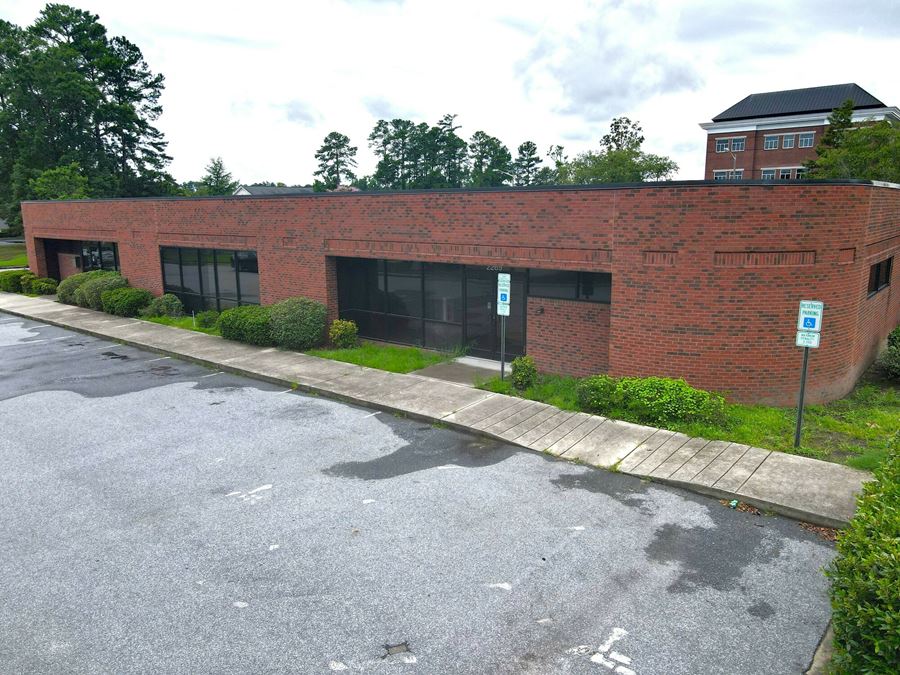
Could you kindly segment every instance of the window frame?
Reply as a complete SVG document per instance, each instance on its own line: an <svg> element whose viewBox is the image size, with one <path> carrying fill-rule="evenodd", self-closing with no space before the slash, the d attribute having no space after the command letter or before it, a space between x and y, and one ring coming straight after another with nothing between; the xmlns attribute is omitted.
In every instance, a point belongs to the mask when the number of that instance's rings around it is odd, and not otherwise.
<svg viewBox="0 0 900 675"><path fill-rule="evenodd" d="M731 152L742 152L746 150L746 135L741 137L735 137L731 139ZM740 147L734 147L739 140L740 144Z"/></svg>
<svg viewBox="0 0 900 675"><path fill-rule="evenodd" d="M526 296L529 298L535 298L551 300L558 300L610 305L612 293L612 274L607 272L566 270L562 270L545 268L528 268L526 283ZM532 271L545 272L566 272L575 274L575 281L572 295L559 296L535 293L532 287ZM606 275L609 280L608 286L609 290L609 300L598 300L582 298L582 290L585 284L585 275Z"/></svg>
<svg viewBox="0 0 900 675"><path fill-rule="evenodd" d="M766 168L761 170L761 180L776 180L776 168ZM767 173L772 174L767 177Z"/></svg>
<svg viewBox="0 0 900 675"><path fill-rule="evenodd" d="M715 152L720 153L725 153L729 151L731 138L715 138ZM720 149L720 144L724 142L724 147Z"/></svg>
<svg viewBox="0 0 900 675"><path fill-rule="evenodd" d="M778 168L778 180L792 180L793 174L793 169L789 168Z"/></svg>
<svg viewBox="0 0 900 675"><path fill-rule="evenodd" d="M764 135L764 140L763 149L766 151L779 149L779 135ZM770 147L770 143L774 143L775 144Z"/></svg>
<svg viewBox="0 0 900 675"><path fill-rule="evenodd" d="M783 134L781 142L781 147L784 149L794 149L796 142L796 134Z"/></svg>
<svg viewBox="0 0 900 675"><path fill-rule="evenodd" d="M893 255L869 266L870 270L867 293L867 297L871 298L880 292L890 287L893 268Z"/></svg>
<svg viewBox="0 0 900 675"><path fill-rule="evenodd" d="M242 293L240 275L237 264L238 253L253 254L256 258L258 267L258 254L256 250L248 249L230 249L190 247L167 245L159 245L161 273L164 293L173 293L186 305L195 301L200 307L207 308L208 304L213 304L216 311L222 311L230 307L246 305L259 305L260 302L247 300ZM230 254L235 272L235 293L233 298L222 295L218 271L219 265L218 254L223 252ZM196 258L198 292L187 291L184 286L184 251L192 251ZM178 270L177 274L179 285L177 290L167 283L164 253L167 249L176 252ZM213 288L209 289L205 288L206 281L202 271L204 254L211 254L213 269Z"/></svg>
<svg viewBox="0 0 900 675"><path fill-rule="evenodd" d="M814 147L815 141L815 132L799 132L798 135L798 141L797 148L810 148ZM806 140L809 143L805 143Z"/></svg>

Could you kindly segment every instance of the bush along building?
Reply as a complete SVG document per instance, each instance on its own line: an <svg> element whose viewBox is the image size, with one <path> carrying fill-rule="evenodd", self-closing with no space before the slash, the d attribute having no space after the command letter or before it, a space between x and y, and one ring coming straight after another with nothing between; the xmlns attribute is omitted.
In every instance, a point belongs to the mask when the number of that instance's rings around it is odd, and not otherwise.
<svg viewBox="0 0 900 675"><path fill-rule="evenodd" d="M832 111L848 100L854 101L852 121L857 123L890 119L900 122L900 109L886 105L855 83L752 94L715 116L711 122L699 124L708 134L707 142L705 178L717 180L759 179L764 180L787 180L803 178L805 173L803 163L816 158L815 148L820 142Z"/></svg>
<svg viewBox="0 0 900 675"><path fill-rule="evenodd" d="M464 345L473 356L499 358L499 326L495 304L498 271L512 274L506 353L532 355L542 371L580 376L591 374L682 377L694 386L721 391L736 400L792 405L797 391L801 352L794 344L799 300L820 300L826 304L821 346L811 356L808 395L811 401L827 401L847 394L900 318L900 297L893 282L893 261L900 250L900 187L861 181L741 182L690 181L680 183L380 193L319 193L294 195L24 202L23 213L30 264L37 275L56 277L91 268L119 269L135 287L178 294L189 310L222 309L242 304L268 304L297 295L326 303L331 318L353 319L364 338L445 350Z"/></svg>

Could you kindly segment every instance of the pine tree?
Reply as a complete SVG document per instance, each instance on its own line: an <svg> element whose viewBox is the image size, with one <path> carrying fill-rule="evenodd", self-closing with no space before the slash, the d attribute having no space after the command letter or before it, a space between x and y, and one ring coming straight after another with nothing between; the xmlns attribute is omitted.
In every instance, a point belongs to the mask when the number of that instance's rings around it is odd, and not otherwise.
<svg viewBox="0 0 900 675"><path fill-rule="evenodd" d="M233 179L232 174L226 170L224 163L221 157L216 157L211 159L206 168L206 173L200 182L201 186L201 194L210 195L232 195L239 186L239 181Z"/></svg>
<svg viewBox="0 0 900 675"><path fill-rule="evenodd" d="M513 164L513 173L515 177L515 184L519 186L531 185L535 182L541 161L537 151L537 145L529 140L518 146L517 152L517 157Z"/></svg>
<svg viewBox="0 0 900 675"><path fill-rule="evenodd" d="M482 131L476 131L471 138L468 145L470 166L469 171L469 185L476 187L489 187L502 185L509 180L511 173L511 156L509 151L503 143L497 138L489 135Z"/></svg>
<svg viewBox="0 0 900 675"><path fill-rule="evenodd" d="M323 144L315 154L315 158L319 161L319 168L313 173L321 179L320 186L327 190L336 190L344 181L347 185L355 179L354 169L357 164L355 157L357 152L357 147L350 145L350 138L334 130L325 137Z"/></svg>

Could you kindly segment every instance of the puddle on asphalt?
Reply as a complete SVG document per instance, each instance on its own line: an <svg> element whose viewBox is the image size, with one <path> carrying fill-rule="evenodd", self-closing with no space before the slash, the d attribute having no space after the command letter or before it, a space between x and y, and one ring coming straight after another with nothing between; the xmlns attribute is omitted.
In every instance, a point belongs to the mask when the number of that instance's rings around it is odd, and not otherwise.
<svg viewBox="0 0 900 675"><path fill-rule="evenodd" d="M764 601L760 601L751 606L747 609L748 613L758 618L767 619L774 615L775 611L770 604Z"/></svg>
<svg viewBox="0 0 900 675"><path fill-rule="evenodd" d="M551 484L562 490L571 490L576 489L609 496L626 506L636 508L645 515L652 515L656 512L652 504L648 503L645 495L647 487L638 479L634 478L630 479L623 476L599 470L592 469L579 473L570 473L562 474L550 480Z"/></svg>
<svg viewBox="0 0 900 675"><path fill-rule="evenodd" d="M110 351L102 352L101 351L101 355L109 359L118 360L127 360L131 358L129 356Z"/></svg>
<svg viewBox="0 0 900 675"><path fill-rule="evenodd" d="M728 527L717 528L699 527L686 527L670 522L657 528L645 550L649 558L660 563L677 563L679 567L678 577L667 588L668 592L679 593L692 592L698 588L707 587L724 590L733 588L748 565L755 563L767 563L778 557L784 544L780 539L767 536L765 529L750 527L742 528Z"/></svg>

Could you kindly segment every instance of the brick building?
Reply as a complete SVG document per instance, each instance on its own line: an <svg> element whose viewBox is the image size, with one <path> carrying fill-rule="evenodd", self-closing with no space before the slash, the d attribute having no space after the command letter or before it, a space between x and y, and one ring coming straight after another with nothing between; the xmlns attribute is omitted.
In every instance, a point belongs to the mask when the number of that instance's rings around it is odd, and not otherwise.
<svg viewBox="0 0 900 675"><path fill-rule="evenodd" d="M900 251L900 188L860 181L782 183L693 181L680 183L526 189L447 190L250 197L127 199L22 203L31 269L43 276L96 267L119 269L135 286L177 293L190 309L224 308L241 303L270 303L299 294L326 302L332 315L356 319L364 337L442 348L466 344L473 354L497 359L496 272L512 273L512 304L508 327L508 352L532 354L544 371L573 374L658 375L682 377L696 386L724 391L737 400L792 404L796 393L801 352L794 344L797 308L801 299L825 301L823 344L811 357L810 400L825 401L847 393L900 319L900 296L891 281L893 260Z"/></svg>
<svg viewBox="0 0 900 675"><path fill-rule="evenodd" d="M816 157L815 150L828 123L830 113L849 99L854 101L853 122L892 120L900 121L900 109L888 106L854 83L802 89L752 94L713 118L712 122L699 124L707 133L705 178L712 180L739 180L743 179L784 180L802 178L805 171L803 163Z"/></svg>

